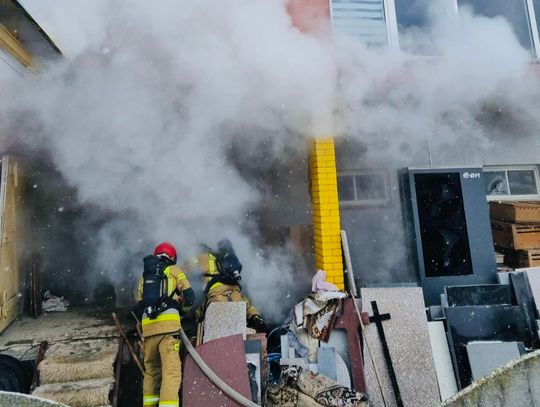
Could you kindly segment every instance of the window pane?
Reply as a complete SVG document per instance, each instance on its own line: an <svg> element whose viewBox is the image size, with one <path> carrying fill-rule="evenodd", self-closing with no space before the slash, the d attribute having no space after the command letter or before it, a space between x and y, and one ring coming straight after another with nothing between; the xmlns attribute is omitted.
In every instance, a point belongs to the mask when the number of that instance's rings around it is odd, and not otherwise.
<svg viewBox="0 0 540 407"><path fill-rule="evenodd" d="M356 175L355 177L357 197L357 200L363 200L386 199L386 186L384 176L383 174L372 174L368 173L366 174Z"/></svg>
<svg viewBox="0 0 540 407"><path fill-rule="evenodd" d="M354 201L355 199L354 189L353 176L344 176L337 176L338 183L338 187L339 199L342 201Z"/></svg>
<svg viewBox="0 0 540 407"><path fill-rule="evenodd" d="M400 49L408 51L423 54L429 54L431 46L431 39L429 31L429 27L430 21L429 16L430 8L433 2L432 0L395 0L396 16L397 20Z"/></svg>
<svg viewBox="0 0 540 407"><path fill-rule="evenodd" d="M509 195L509 190L506 178L505 171L485 171L484 174L486 195Z"/></svg>
<svg viewBox="0 0 540 407"><path fill-rule="evenodd" d="M538 193L535 176L533 170L508 170L508 179L510 186L510 191L512 195L534 195Z"/></svg>
<svg viewBox="0 0 540 407"><path fill-rule="evenodd" d="M531 33L525 1L526 0L458 0L459 7L468 6L472 7L474 13L488 17L502 16L510 23L521 45L525 48L532 51L533 49Z"/></svg>
<svg viewBox="0 0 540 407"><path fill-rule="evenodd" d="M383 0L332 0L332 16L333 26L342 32L358 37L369 46L382 46L387 44L387 40Z"/></svg>

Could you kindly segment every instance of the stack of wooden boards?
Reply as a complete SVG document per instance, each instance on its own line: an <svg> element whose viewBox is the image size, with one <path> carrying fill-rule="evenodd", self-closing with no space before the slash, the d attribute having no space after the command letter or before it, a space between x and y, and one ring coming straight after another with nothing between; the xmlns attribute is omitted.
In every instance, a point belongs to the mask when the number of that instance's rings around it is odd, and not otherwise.
<svg viewBox="0 0 540 407"><path fill-rule="evenodd" d="M507 202L490 202L490 211L492 230L494 243L497 251L505 255L505 264L513 268L535 267L540 266L540 202L531 202L509 201Z"/></svg>

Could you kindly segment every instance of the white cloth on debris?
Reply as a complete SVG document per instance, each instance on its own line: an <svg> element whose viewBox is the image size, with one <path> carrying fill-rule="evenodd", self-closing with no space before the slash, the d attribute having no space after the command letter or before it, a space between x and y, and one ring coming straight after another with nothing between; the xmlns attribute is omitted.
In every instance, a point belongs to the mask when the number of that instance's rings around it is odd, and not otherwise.
<svg viewBox="0 0 540 407"><path fill-rule="evenodd" d="M317 293L323 291L334 291L332 292L338 291L338 288L333 284L326 281L326 271L319 269L315 275L312 280L312 292Z"/></svg>
<svg viewBox="0 0 540 407"><path fill-rule="evenodd" d="M42 303L42 310L46 312L66 312L69 305L69 302L62 297L58 297L53 295L48 289L44 294L45 299Z"/></svg>

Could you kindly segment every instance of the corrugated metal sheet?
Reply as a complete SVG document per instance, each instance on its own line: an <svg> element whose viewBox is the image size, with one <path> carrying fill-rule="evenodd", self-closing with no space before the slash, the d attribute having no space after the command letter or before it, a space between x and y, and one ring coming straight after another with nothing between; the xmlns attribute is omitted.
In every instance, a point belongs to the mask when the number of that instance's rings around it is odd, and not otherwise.
<svg viewBox="0 0 540 407"><path fill-rule="evenodd" d="M383 0L332 0L332 16L333 26L337 29L345 33L358 37L369 46L382 46L387 44L387 38Z"/></svg>

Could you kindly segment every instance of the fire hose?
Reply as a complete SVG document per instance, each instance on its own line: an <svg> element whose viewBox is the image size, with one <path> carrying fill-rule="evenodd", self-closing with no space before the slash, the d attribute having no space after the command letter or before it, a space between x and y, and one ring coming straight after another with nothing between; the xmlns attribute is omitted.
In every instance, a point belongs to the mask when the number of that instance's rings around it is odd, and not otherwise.
<svg viewBox="0 0 540 407"><path fill-rule="evenodd" d="M202 371L210 380L216 386L235 401L241 405L247 407L258 407L260 406L236 391L226 383L218 376L211 369L200 356L191 344L184 331L180 328L180 334L182 341L193 360Z"/></svg>
<svg viewBox="0 0 540 407"><path fill-rule="evenodd" d="M222 380L205 362L200 356L192 345L182 328L181 327L179 333L183 344L185 345L188 352L196 364L209 379L216 386L231 398L239 404L245 407L260 407L260 406L239 393ZM113 312L113 316L118 327L119 323L115 314ZM136 362L139 362L133 351L132 355ZM138 323L140 322L133 312L132 315ZM144 370L141 366L141 371L144 375Z"/></svg>

